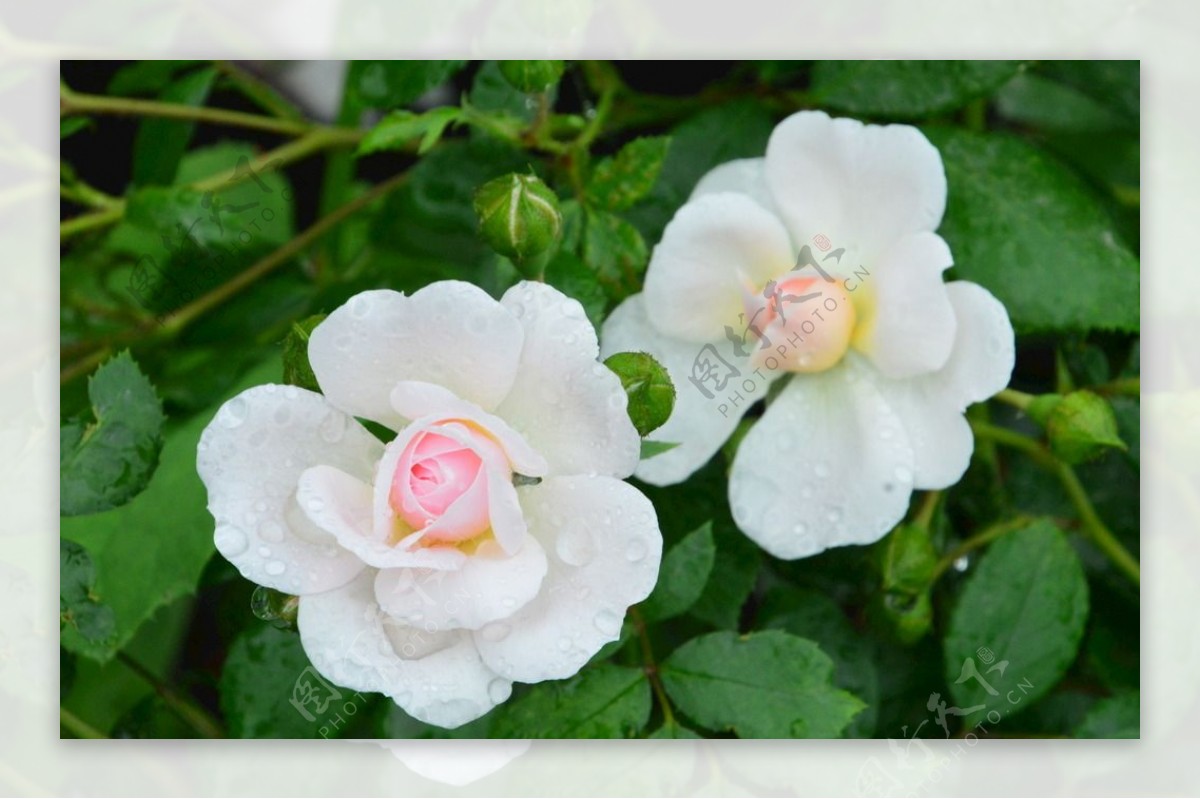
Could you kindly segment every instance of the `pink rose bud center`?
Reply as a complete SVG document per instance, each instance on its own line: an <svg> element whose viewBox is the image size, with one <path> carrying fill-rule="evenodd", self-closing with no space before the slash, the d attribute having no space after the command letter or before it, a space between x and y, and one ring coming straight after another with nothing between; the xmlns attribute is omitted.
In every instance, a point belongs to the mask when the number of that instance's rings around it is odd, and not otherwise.
<svg viewBox="0 0 1200 799"><path fill-rule="evenodd" d="M830 368L840 361L849 347L856 321L856 310L841 283L816 277L796 276L769 283L761 291L745 296L746 318L755 329L746 340L758 342L751 355L754 365L796 372L819 372Z"/></svg>
<svg viewBox="0 0 1200 799"><path fill-rule="evenodd" d="M435 425L413 437L402 453L391 481L389 503L396 515L415 531L427 531L423 539L429 542L462 542L487 531L491 525L489 510L489 466L504 479L511 480L512 473L503 451L489 435L474 426L457 422ZM447 435L437 431L445 426Z"/></svg>

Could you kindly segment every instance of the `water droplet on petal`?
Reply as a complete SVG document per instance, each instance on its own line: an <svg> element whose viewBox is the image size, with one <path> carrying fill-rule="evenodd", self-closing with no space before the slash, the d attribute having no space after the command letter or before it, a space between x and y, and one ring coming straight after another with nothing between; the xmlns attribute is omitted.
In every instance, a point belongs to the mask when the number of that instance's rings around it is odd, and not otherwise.
<svg viewBox="0 0 1200 799"><path fill-rule="evenodd" d="M275 560L277 561L271 561L267 563L264 570L268 575L277 576L283 574L286 569L285 563Z"/></svg>
<svg viewBox="0 0 1200 799"><path fill-rule="evenodd" d="M587 526L578 520L573 520L566 528L561 531L556 542L556 552L561 561L569 565L576 566L583 566L592 560L596 552L595 543Z"/></svg>
<svg viewBox="0 0 1200 799"><path fill-rule="evenodd" d="M490 642L497 642L503 640L509 633L511 629L508 624L501 622L492 622L483 627L480 633L483 640Z"/></svg>
<svg viewBox="0 0 1200 799"><path fill-rule="evenodd" d="M266 520L259 526L258 533L260 538L268 542L277 543L283 541L285 532L283 526L276 521L272 520Z"/></svg>
<svg viewBox="0 0 1200 799"><path fill-rule="evenodd" d="M912 472L908 467L901 466L896 468L894 473L897 481L907 484L911 482L913 478Z"/></svg>
<svg viewBox="0 0 1200 799"><path fill-rule="evenodd" d="M273 412L273 419L275 423L282 426L287 424L291 418L291 408L287 405L281 405Z"/></svg>
<svg viewBox="0 0 1200 799"><path fill-rule="evenodd" d="M559 639L558 644L558 648L562 651L567 651L571 648L572 644L571 639L565 636Z"/></svg>
<svg viewBox="0 0 1200 799"><path fill-rule="evenodd" d="M807 525L803 523L798 523L793 526L792 532L797 535L802 535L806 534L807 530Z"/></svg>
<svg viewBox="0 0 1200 799"><path fill-rule="evenodd" d="M500 704L507 700L512 691L512 685L508 681L501 679L495 679L490 682L487 689L489 698L493 703Z"/></svg>
<svg viewBox="0 0 1200 799"><path fill-rule="evenodd" d="M246 551L249 543L247 537L238 529L229 525L222 525L217 528L214 535L214 541L217 549L225 558L234 558Z"/></svg>
<svg viewBox="0 0 1200 799"><path fill-rule="evenodd" d="M646 557L648 550L645 540L641 538L634 538L628 544L626 550L626 558L632 562L637 562L642 560Z"/></svg>
<svg viewBox="0 0 1200 799"><path fill-rule="evenodd" d="M265 546L260 546L258 549L258 553L260 557L266 558L271 555L271 551L269 547Z"/></svg>
<svg viewBox="0 0 1200 799"><path fill-rule="evenodd" d="M332 410L325 418L320 425L319 430L322 439L328 443L335 443L341 440L344 436L347 426L347 418L342 414Z"/></svg>
<svg viewBox="0 0 1200 799"><path fill-rule="evenodd" d="M227 403L222 409L220 415L220 422L224 427L232 429L240 426L245 420L247 413L247 406L246 402L243 398L239 397Z"/></svg>
<svg viewBox="0 0 1200 799"><path fill-rule="evenodd" d="M594 621L596 627L602 634L610 636L615 636L619 631L621 624L620 618L610 611L602 610L595 616Z"/></svg>

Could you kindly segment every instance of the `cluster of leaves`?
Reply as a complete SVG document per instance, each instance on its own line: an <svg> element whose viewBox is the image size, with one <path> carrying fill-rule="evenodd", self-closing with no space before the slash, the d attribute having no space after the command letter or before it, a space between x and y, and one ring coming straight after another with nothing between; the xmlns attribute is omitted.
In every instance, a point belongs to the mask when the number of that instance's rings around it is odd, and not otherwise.
<svg viewBox="0 0 1200 799"><path fill-rule="evenodd" d="M352 62L336 123L316 124L264 82L231 64L137 62L97 77L94 66L64 64L62 318L62 629L64 709L106 735L154 737L223 733L248 737L388 736L399 737L911 737L974 734L1109 737L1138 735L1138 135L1138 66L1120 62L748 62L732 66L685 97L639 66L599 62ZM464 278L497 295L531 268L497 254L480 233L475 192L488 181L514 174L549 187L562 219L534 266L547 282L579 300L595 324L641 285L651 248L702 174L729 159L760 156L775 122L799 108L919 125L942 153L950 188L943 234L957 257L952 277L979 282L1003 301L1019 333L1015 393L969 410L979 441L964 481L943 494L917 495L910 518L875 546L842 548L796 563L767 557L734 528L725 496L730 447L681 486L644 489L657 508L667 546L658 585L610 643L572 680L525 687L485 718L450 733L417 723L380 696L341 696L328 717L305 716L289 701L308 664L280 597L261 597L215 553L194 451L201 431L223 399L250 385L279 380L315 388L304 354L307 334L321 317L357 291L383 286L410 291L437 279ZM651 362L625 354L609 362L629 391L631 415L643 435L657 425L673 394ZM114 117L143 114L131 128Z"/></svg>

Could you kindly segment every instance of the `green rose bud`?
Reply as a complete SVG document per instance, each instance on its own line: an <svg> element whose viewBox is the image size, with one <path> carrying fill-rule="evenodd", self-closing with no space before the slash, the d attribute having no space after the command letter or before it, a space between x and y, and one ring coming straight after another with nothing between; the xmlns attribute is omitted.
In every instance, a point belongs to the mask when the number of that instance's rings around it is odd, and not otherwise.
<svg viewBox="0 0 1200 799"><path fill-rule="evenodd" d="M605 360L605 365L619 377L628 397L627 412L640 436L645 436L665 423L673 410L675 399L675 389L666 370L651 356L642 352L623 352L614 354Z"/></svg>
<svg viewBox="0 0 1200 799"><path fill-rule="evenodd" d="M1063 399L1062 395L1053 393L1038 396L1034 398L1026 409L1027 413L1035 422L1043 427L1047 426L1050 416L1054 409Z"/></svg>
<svg viewBox="0 0 1200 799"><path fill-rule="evenodd" d="M1097 458L1108 446L1126 450L1126 446L1120 439L1113 409L1105 399L1090 391L1082 390L1066 395L1053 408L1049 415L1046 427L1052 451L1060 458L1071 465Z"/></svg>
<svg viewBox="0 0 1200 799"><path fill-rule="evenodd" d="M548 250L560 234L562 220L557 198L553 191L534 175L519 175L514 173L489 181L476 191L474 203L480 221L483 238L494 251L513 260L519 266Z"/></svg>
<svg viewBox="0 0 1200 799"><path fill-rule="evenodd" d="M930 599L930 590L939 558L928 529L914 524L900 524L878 546L883 593L881 602L884 615L895 634L905 644L915 643L928 633L932 624L932 607Z"/></svg>
<svg viewBox="0 0 1200 799"><path fill-rule="evenodd" d="M564 70L564 62L560 60L502 60L497 63L501 73L508 83L520 91L527 93L536 93L544 91L560 80Z"/></svg>

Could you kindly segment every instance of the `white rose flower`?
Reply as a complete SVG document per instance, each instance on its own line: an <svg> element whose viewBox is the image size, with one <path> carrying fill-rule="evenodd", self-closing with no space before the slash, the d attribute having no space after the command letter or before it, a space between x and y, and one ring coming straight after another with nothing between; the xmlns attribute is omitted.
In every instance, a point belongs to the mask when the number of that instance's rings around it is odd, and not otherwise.
<svg viewBox="0 0 1200 799"><path fill-rule="evenodd" d="M728 495L735 521L746 534L774 556L790 559L810 556L833 546L871 543L886 534L904 515L913 489L940 489L958 481L968 466L974 439L962 411L1006 387L1014 364L1014 335L1005 309L988 291L970 282L943 283L942 272L953 264L947 244L935 233L944 212L947 185L939 153L916 128L901 125L875 126L803 111L783 120L772 132L764 158L730 161L706 174L666 228L649 264L643 292L623 302L603 325L603 351L646 350L666 366L678 390L674 414L653 438L680 445L639 464L636 476L658 486L682 481L705 463L731 435L749 406L771 393L764 412L742 440L732 466Z"/></svg>
<svg viewBox="0 0 1200 799"><path fill-rule="evenodd" d="M626 413L626 396L617 377L597 361L597 337L578 303L544 284L520 283L497 302L475 285L440 281L409 296L392 291L361 292L313 330L307 352L323 394L273 384L253 388L226 402L200 438L198 464L216 523L216 547L245 577L261 585L299 596L298 626L304 648L314 667L333 683L353 690L382 692L421 721L450 728L472 721L509 697L513 683L569 678L605 643L617 638L627 607L647 597L656 580L663 545L652 504L624 481L638 463L640 440ZM354 418L373 420L399 433L385 445Z"/></svg>

